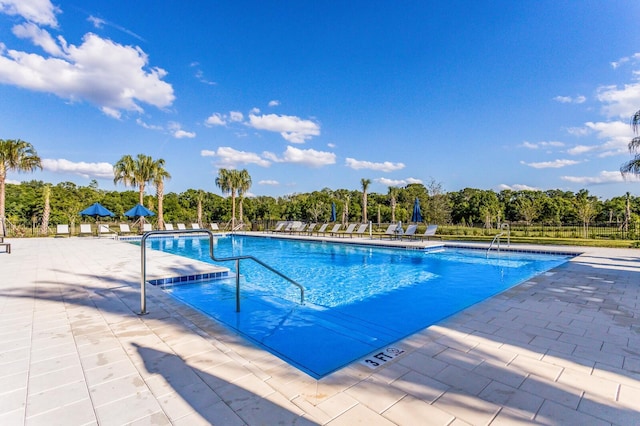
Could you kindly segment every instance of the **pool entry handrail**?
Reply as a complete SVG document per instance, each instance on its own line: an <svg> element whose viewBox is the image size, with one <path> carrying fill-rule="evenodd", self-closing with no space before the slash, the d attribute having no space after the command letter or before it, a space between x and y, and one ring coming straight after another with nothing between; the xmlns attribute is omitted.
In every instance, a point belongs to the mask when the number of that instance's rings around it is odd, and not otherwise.
<svg viewBox="0 0 640 426"><path fill-rule="evenodd" d="M236 312L240 312L240 261L245 259L252 260L267 269L299 288L301 296L301 304L304 304L304 287L289 277L272 267L251 255L233 256L222 258L216 258L214 252L214 234L211 230L203 229L186 229L184 230L167 231L155 230L149 231L144 233L141 239L141 302L140 316L148 314L146 307L146 241L149 236L154 235L201 233L207 233L209 236L209 246L210 258L217 262L236 261Z"/></svg>
<svg viewBox="0 0 640 426"><path fill-rule="evenodd" d="M500 240L503 235L507 234L507 246L510 247L510 228L508 223L504 223L500 225L501 232L496 235L495 236L490 244L488 249L487 250L486 254L487 258L491 249L496 242L497 242L497 249L499 253L500 251Z"/></svg>

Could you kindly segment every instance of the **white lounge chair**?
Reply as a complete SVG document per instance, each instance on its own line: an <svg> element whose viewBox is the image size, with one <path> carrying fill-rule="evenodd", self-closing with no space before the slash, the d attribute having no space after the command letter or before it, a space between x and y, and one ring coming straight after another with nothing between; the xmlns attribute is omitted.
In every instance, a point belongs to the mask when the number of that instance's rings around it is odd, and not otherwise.
<svg viewBox="0 0 640 426"><path fill-rule="evenodd" d="M98 229L98 236L113 236L113 237L117 236L117 233L111 230L108 224L99 224Z"/></svg>
<svg viewBox="0 0 640 426"><path fill-rule="evenodd" d="M310 235L314 233L313 232L315 228L317 225L317 223L311 223L306 230L306 233Z"/></svg>
<svg viewBox="0 0 640 426"><path fill-rule="evenodd" d="M172 231L174 230L173 224L169 223L165 223L165 230Z"/></svg>
<svg viewBox="0 0 640 426"><path fill-rule="evenodd" d="M319 235L319 234L323 234L326 233L326 228L328 227L328 223L325 223L320 226L320 227L315 233Z"/></svg>
<svg viewBox="0 0 640 426"><path fill-rule="evenodd" d="M424 234L418 236L422 239L426 238L428 241L430 237L438 238L443 238L440 236L436 235L436 230L437 232L438 225L428 225L426 230Z"/></svg>
<svg viewBox="0 0 640 426"><path fill-rule="evenodd" d="M212 231L218 231L220 230L218 224L216 223L211 223L210 226Z"/></svg>
<svg viewBox="0 0 640 426"><path fill-rule="evenodd" d="M180 230L186 230L186 228L185 224L181 223L178 223L177 225L177 229Z"/></svg>
<svg viewBox="0 0 640 426"><path fill-rule="evenodd" d="M92 229L90 224L80 224L80 230L79 235L91 235L93 234Z"/></svg>
<svg viewBox="0 0 640 426"><path fill-rule="evenodd" d="M191 229L202 229L202 227L197 223L191 223Z"/></svg>
<svg viewBox="0 0 640 426"><path fill-rule="evenodd" d="M342 233L338 232L335 234L341 237L346 237L347 235L351 237L357 225L358 224L353 223L348 225L347 229L343 232Z"/></svg>
<svg viewBox="0 0 640 426"><path fill-rule="evenodd" d="M405 237L412 238L414 235L416 231L418 225L410 225L406 228L408 229L402 234L403 239Z"/></svg>
<svg viewBox="0 0 640 426"><path fill-rule="evenodd" d="M381 238L385 237L389 236L388 237L392 238L396 237L396 230L398 226L398 224L390 224L385 231L384 234L381 235Z"/></svg>
<svg viewBox="0 0 640 426"><path fill-rule="evenodd" d="M153 230L152 224L150 223L144 223L143 226L142 231L144 232L148 232Z"/></svg>
<svg viewBox="0 0 640 426"><path fill-rule="evenodd" d="M120 232L121 236L123 234L131 234L132 232L130 228L129 224L119 224Z"/></svg>
<svg viewBox="0 0 640 426"><path fill-rule="evenodd" d="M326 234L328 233L332 235L338 233L341 227L341 224L335 224L331 230L324 233Z"/></svg>
<svg viewBox="0 0 640 426"><path fill-rule="evenodd" d="M354 235L361 237L362 237L368 228L370 226L367 224L361 224L354 233Z"/></svg>
<svg viewBox="0 0 640 426"><path fill-rule="evenodd" d="M278 222L277 222L275 227L272 232L279 232L283 231L285 227L288 223L287 221L280 221Z"/></svg>
<svg viewBox="0 0 640 426"><path fill-rule="evenodd" d="M70 236L69 225L67 224L58 224L56 227L56 232L55 236Z"/></svg>

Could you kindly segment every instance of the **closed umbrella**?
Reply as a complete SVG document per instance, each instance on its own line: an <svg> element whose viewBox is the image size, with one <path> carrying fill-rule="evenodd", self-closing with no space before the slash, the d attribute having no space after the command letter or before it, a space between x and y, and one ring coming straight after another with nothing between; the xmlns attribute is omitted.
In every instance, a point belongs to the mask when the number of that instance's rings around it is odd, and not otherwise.
<svg viewBox="0 0 640 426"><path fill-rule="evenodd" d="M330 222L335 222L337 218L336 211L336 207L335 203L332 203L331 207L331 211Z"/></svg>
<svg viewBox="0 0 640 426"><path fill-rule="evenodd" d="M422 217L420 209L420 203L418 198L416 197L415 199L411 221L415 223L423 222L422 221Z"/></svg>

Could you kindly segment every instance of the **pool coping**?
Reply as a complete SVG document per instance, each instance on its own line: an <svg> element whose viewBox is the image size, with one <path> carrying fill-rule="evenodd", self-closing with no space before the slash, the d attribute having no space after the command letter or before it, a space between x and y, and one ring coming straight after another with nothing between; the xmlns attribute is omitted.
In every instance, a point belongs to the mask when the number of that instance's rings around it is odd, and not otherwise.
<svg viewBox="0 0 640 426"><path fill-rule="evenodd" d="M150 315L137 316L139 271L134 247L108 239L73 238L65 239L12 239L12 254L0 254L4 278L0 284L0 379L3 383L0 421L4 424L46 422L55 417L75 424L146 422L161 424L206 424L215 421L231 424L289 423L316 424L352 424L358 421L374 424L449 424L457 422L492 424L541 422L550 423L628 424L640 422L640 403L635 396L640 391L639 318L638 250L588 248L548 276L539 277L473 306L398 343L408 353L374 371L357 362L320 380L314 380L265 351L260 350L194 310L176 303L159 289L148 287Z"/></svg>

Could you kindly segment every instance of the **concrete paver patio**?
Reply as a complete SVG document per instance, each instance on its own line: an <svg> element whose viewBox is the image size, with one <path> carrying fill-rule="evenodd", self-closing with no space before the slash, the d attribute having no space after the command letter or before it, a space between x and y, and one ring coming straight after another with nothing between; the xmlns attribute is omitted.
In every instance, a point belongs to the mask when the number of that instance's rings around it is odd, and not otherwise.
<svg viewBox="0 0 640 426"><path fill-rule="evenodd" d="M278 424L376 425L553 424L619 425L640 424L640 264L637 250L589 249L561 267L478 304L397 343L406 353L373 371L357 362L317 381L198 312L179 303L155 287L147 286L147 315L139 317L140 248L115 240L87 238L53 238L45 239L11 239L12 254L0 253L0 425L170 424L191 426L201 424L243 425ZM181 275L210 270L210 265L149 251L149 276Z"/></svg>

